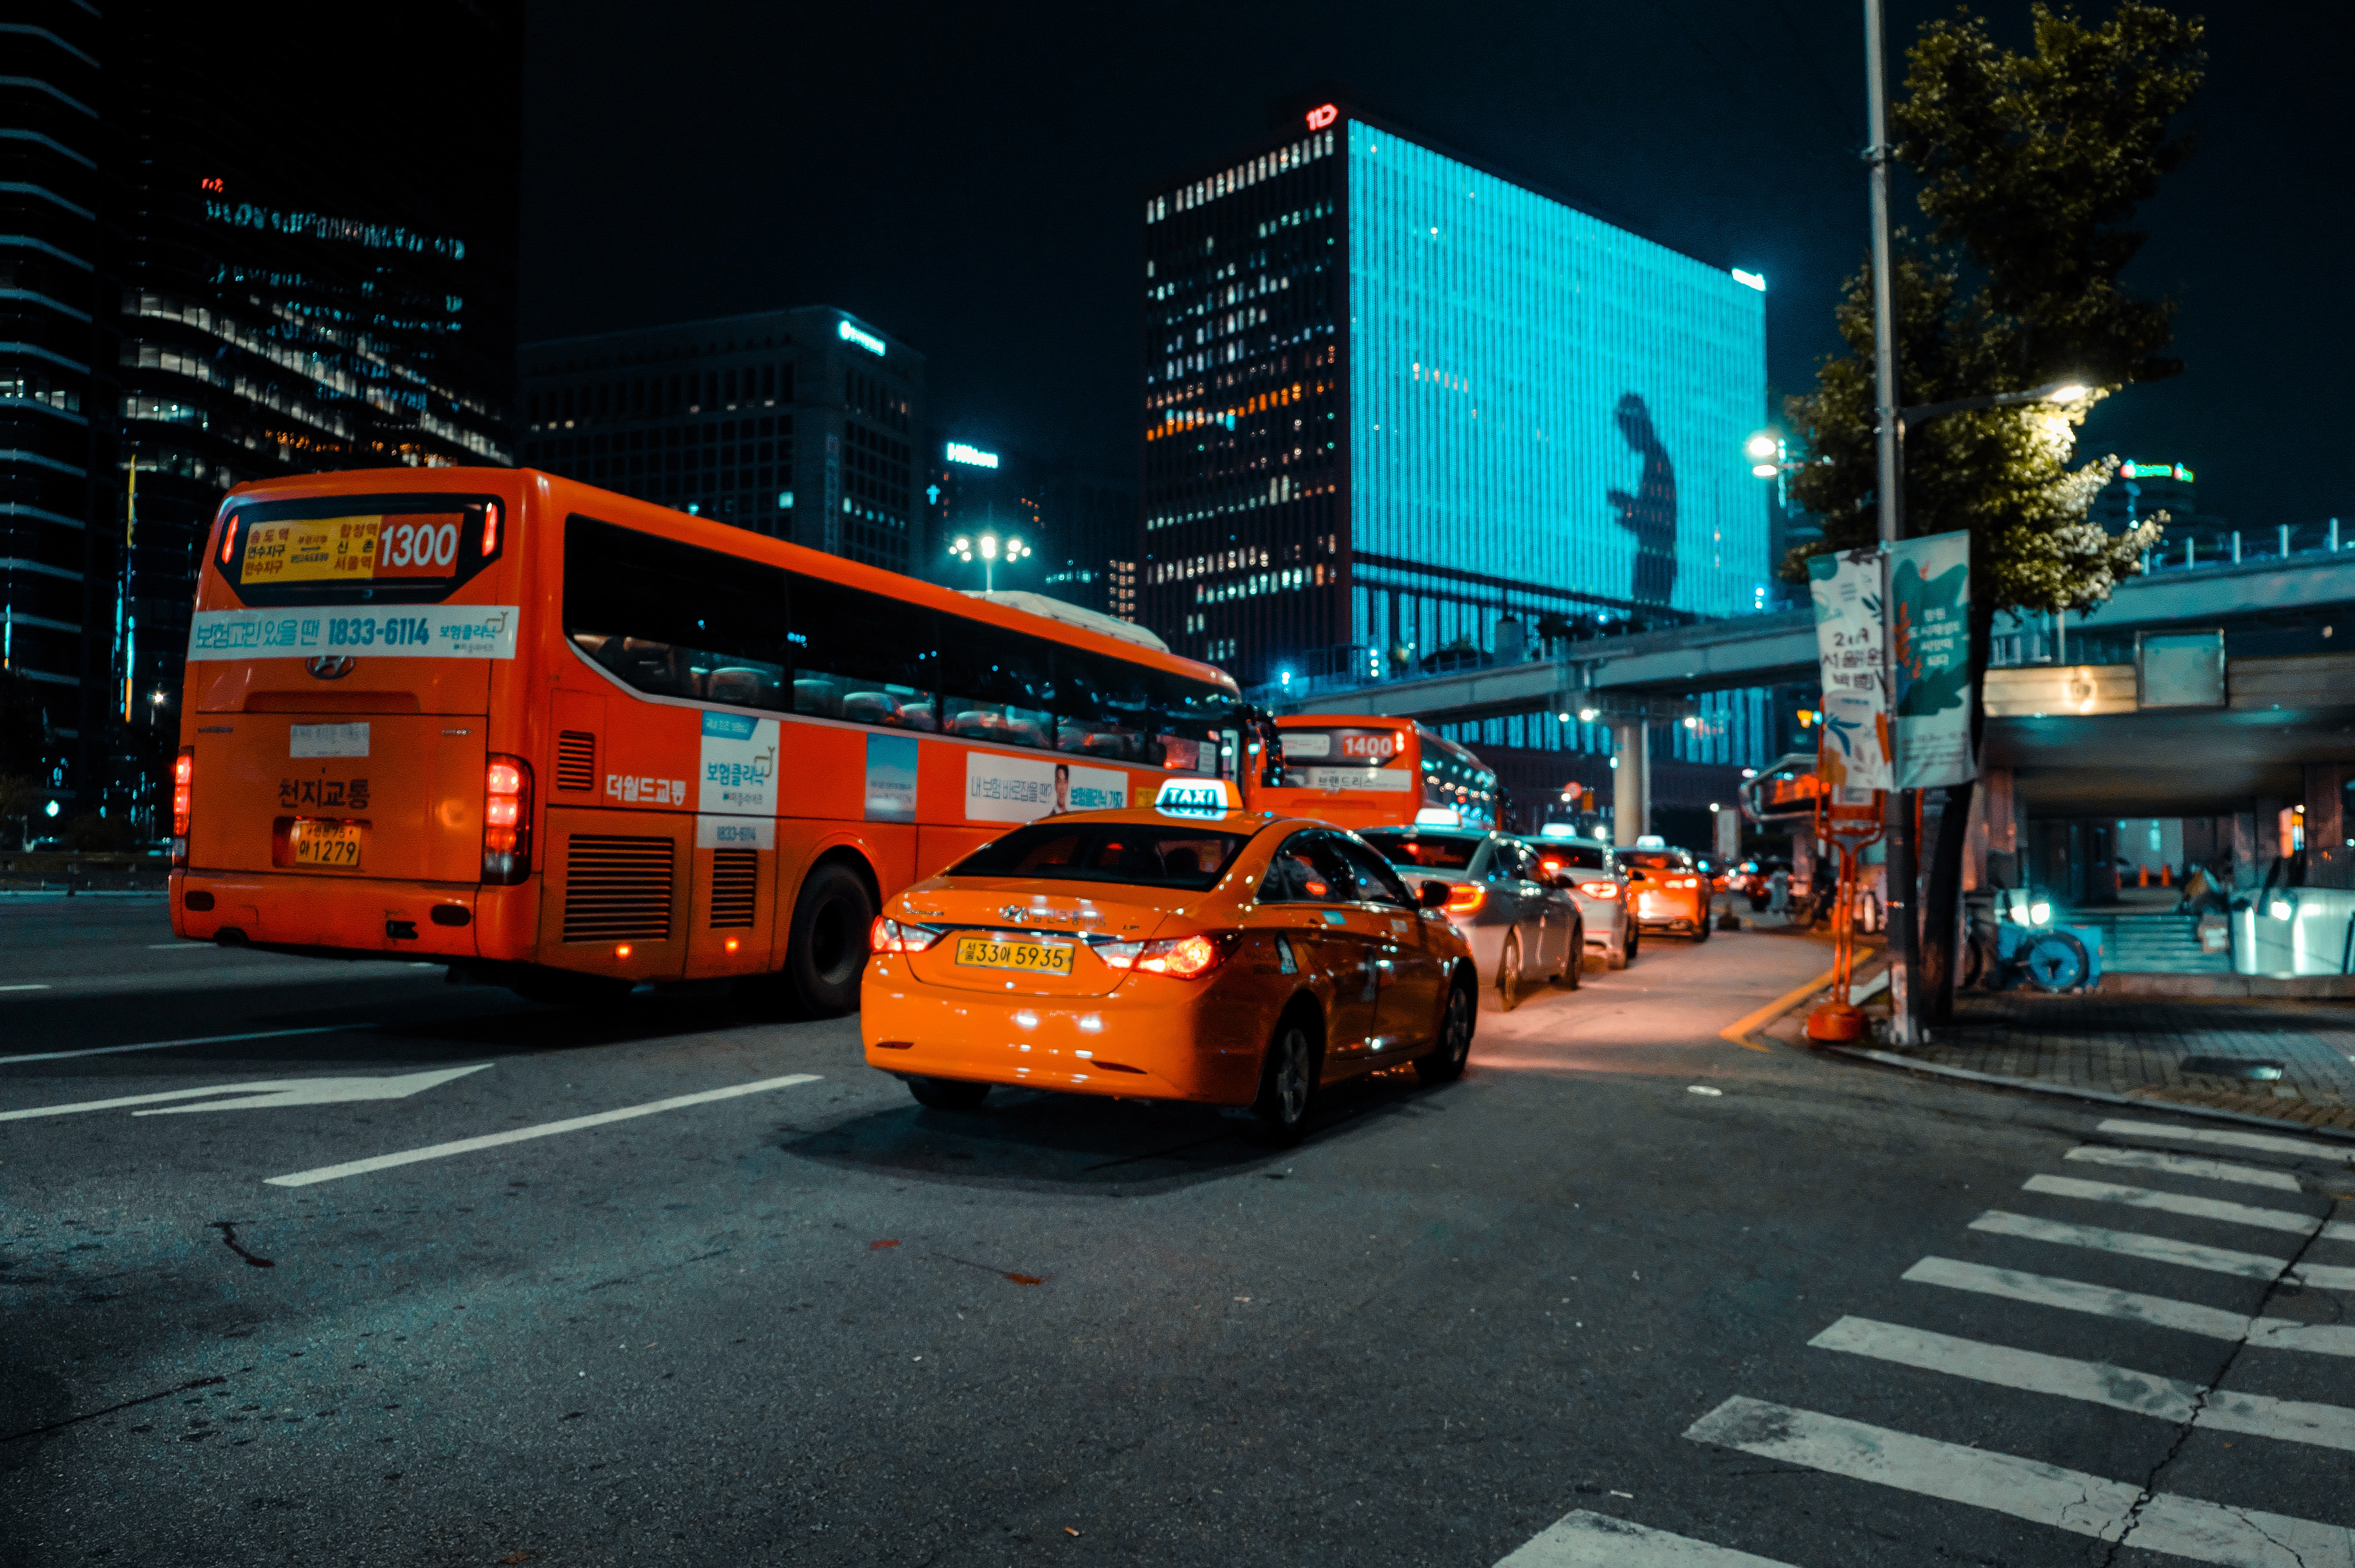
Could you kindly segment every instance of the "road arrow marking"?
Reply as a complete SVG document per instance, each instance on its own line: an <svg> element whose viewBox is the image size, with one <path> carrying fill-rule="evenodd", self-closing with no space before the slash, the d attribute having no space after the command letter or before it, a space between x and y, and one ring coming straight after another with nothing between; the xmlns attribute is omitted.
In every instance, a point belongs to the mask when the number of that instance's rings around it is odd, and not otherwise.
<svg viewBox="0 0 2355 1568"><path fill-rule="evenodd" d="M201 1104L169 1106L157 1110L134 1111L134 1116L239 1108L261 1108L400 1098L488 1067L492 1063L393 1075L366 1075L267 1081L184 1089L99 1100L0 1112L0 1121L99 1111L177 1100L208 1100Z"/></svg>

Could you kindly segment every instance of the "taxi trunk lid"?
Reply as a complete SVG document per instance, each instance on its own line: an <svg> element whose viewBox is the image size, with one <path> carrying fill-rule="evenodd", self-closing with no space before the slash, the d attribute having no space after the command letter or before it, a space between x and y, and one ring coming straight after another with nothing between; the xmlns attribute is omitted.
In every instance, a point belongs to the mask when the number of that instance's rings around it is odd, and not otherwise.
<svg viewBox="0 0 2355 1568"><path fill-rule="evenodd" d="M922 983L986 992L1074 997L1110 993L1128 971L1108 965L1094 950L1103 943L1149 940L1177 914L1204 896L1092 882L1048 885L1027 879L962 879L911 889L894 903L900 917L943 931L937 942L907 959L911 975ZM1068 972L1029 967L1039 956L1024 948L1069 948Z"/></svg>

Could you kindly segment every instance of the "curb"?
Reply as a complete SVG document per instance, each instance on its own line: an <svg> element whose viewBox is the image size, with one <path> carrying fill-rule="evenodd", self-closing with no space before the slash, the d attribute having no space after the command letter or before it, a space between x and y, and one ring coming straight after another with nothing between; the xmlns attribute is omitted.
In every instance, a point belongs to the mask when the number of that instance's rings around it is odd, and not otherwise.
<svg viewBox="0 0 2355 1568"><path fill-rule="evenodd" d="M1982 1085L2130 1107L2150 1114L2177 1114L2224 1121L2272 1130L2291 1131L2355 1145L2355 1130L2263 1117L2249 1113L2137 1097L2111 1091L2076 1087L1988 1074L1931 1063L1889 1052L1840 1045L1826 1045L1821 1050L1859 1061Z"/></svg>

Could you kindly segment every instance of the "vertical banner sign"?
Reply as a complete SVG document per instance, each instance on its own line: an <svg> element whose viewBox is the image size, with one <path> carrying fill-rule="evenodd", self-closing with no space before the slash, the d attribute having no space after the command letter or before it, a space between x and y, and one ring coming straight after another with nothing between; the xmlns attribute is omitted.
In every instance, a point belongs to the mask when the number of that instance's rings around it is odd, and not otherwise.
<svg viewBox="0 0 2355 1568"><path fill-rule="evenodd" d="M1898 543L1891 550L1891 596L1894 619L1893 718L1897 789L1943 788L1976 778L1969 732L1969 569L1967 532L1958 531Z"/></svg>
<svg viewBox="0 0 2355 1568"><path fill-rule="evenodd" d="M1883 675L1882 556L1877 549L1816 556L1809 559L1810 587L1817 630L1823 702L1817 773L1828 788L1864 790L1892 789L1886 691Z"/></svg>

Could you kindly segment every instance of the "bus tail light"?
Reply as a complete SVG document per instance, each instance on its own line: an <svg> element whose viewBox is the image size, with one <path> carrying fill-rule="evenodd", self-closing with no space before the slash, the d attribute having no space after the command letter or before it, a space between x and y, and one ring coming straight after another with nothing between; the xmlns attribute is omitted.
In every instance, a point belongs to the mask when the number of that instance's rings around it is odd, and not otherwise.
<svg viewBox="0 0 2355 1568"><path fill-rule="evenodd" d="M1228 932L1143 941L1097 944L1092 950L1109 967L1117 970L1135 970L1189 980L1202 977L1221 963L1240 944L1240 933Z"/></svg>
<svg viewBox="0 0 2355 1568"><path fill-rule="evenodd" d="M485 503L479 551L481 557L486 561L497 554L500 516L498 503L493 501Z"/></svg>
<svg viewBox="0 0 2355 1568"><path fill-rule="evenodd" d="M878 916L870 928L870 951L876 954L921 952L932 946L943 933L939 928Z"/></svg>
<svg viewBox="0 0 2355 1568"><path fill-rule="evenodd" d="M240 520L240 514L231 512L224 525L220 553L220 563L225 567L232 559L235 539Z"/></svg>
<svg viewBox="0 0 2355 1568"><path fill-rule="evenodd" d="M1578 884L1578 891L1585 896L1599 899L1615 899L1621 895L1622 889L1616 882L1605 880Z"/></svg>
<svg viewBox="0 0 2355 1568"><path fill-rule="evenodd" d="M494 754L487 758L483 835L482 882L490 885L519 885L529 875L532 803L532 774L528 764L519 757Z"/></svg>
<svg viewBox="0 0 2355 1568"><path fill-rule="evenodd" d="M188 865L188 841L192 813L194 758L192 747L182 747L178 751L174 767L171 864L177 869Z"/></svg>
<svg viewBox="0 0 2355 1568"><path fill-rule="evenodd" d="M1452 888L1442 908L1447 915L1468 915L1477 913L1484 906L1486 899L1486 890L1476 884L1463 884Z"/></svg>

